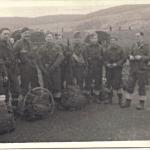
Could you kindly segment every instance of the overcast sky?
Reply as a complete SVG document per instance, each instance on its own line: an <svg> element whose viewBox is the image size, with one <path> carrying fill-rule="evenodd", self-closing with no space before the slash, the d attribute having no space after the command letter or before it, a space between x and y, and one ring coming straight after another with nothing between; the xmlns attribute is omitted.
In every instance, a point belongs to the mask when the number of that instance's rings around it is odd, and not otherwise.
<svg viewBox="0 0 150 150"><path fill-rule="evenodd" d="M0 0L0 17L10 17L14 16L23 17L34 17L47 15L64 14L84 14L103 9L119 5L130 4L150 4L150 0Z"/></svg>

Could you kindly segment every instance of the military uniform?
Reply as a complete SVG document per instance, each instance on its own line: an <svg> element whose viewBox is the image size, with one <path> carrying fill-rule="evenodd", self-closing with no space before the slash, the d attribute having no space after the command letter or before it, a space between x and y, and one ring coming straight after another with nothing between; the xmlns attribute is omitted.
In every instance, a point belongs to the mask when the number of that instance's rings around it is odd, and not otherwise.
<svg viewBox="0 0 150 150"><path fill-rule="evenodd" d="M5 89L8 97L8 93L10 90L12 97L12 103L17 103L20 92L19 81L18 83L17 72L18 74L17 66L15 58L13 54L13 50L12 50L13 48L11 44L5 41L0 41L0 55L1 67L2 67L1 69L3 76L7 76L8 77L8 81L6 87L5 85ZM1 91L2 93L2 90Z"/></svg>
<svg viewBox="0 0 150 150"><path fill-rule="evenodd" d="M61 68L62 82L62 87L69 86L67 85L72 85L73 83L73 65L72 54L73 54L71 46L66 44L61 43L57 44L59 43L56 44L60 45L63 52L64 59L63 60L61 64ZM66 85L63 84L66 82Z"/></svg>
<svg viewBox="0 0 150 150"><path fill-rule="evenodd" d="M127 99L125 107L126 106L130 106L130 103L133 97L132 95L134 91L137 82L138 86L138 90L140 103L143 109L144 105L144 101L146 100L146 91L145 87L147 79L146 73L147 71L147 64L150 59L149 46L143 42L141 43L137 43L133 44L129 57L130 65L130 70L129 75L128 86L126 90L127 90L126 101ZM139 55L142 58L138 59L135 57Z"/></svg>
<svg viewBox="0 0 150 150"><path fill-rule="evenodd" d="M94 44L92 43L87 45L86 44L84 52L84 56L87 66L87 75L85 81L85 88L88 92L89 91L92 89L92 85L94 90L95 90L95 94L98 95L97 92L101 92L100 91L102 84L102 75L103 59L103 50L101 46L97 43Z"/></svg>
<svg viewBox="0 0 150 150"><path fill-rule="evenodd" d="M111 104L112 102L113 89L114 90L116 90L119 98L119 104L121 104L122 98L122 94L121 90L122 86L122 71L123 65L126 59L125 55L121 47L117 45L113 46L107 46L109 47L105 50L104 55L104 62L106 73L106 82L107 80L106 85L107 87L110 91L110 96L109 99ZM114 65L116 66L113 66Z"/></svg>
<svg viewBox="0 0 150 150"><path fill-rule="evenodd" d="M56 97L60 97L61 95L61 88L62 90L61 81L61 68L60 66L64 58L63 54L61 50L60 46L53 43L47 43L41 47L39 53L41 65L40 66L41 71L42 69L44 83L45 87L49 89L49 90L53 92L55 98Z"/></svg>
<svg viewBox="0 0 150 150"><path fill-rule="evenodd" d="M83 43L77 43L77 42L73 44L73 58L74 62L73 69L74 78L76 79L76 84L81 88L79 89L83 89L84 82L85 78L86 64L83 56L83 52L84 48Z"/></svg>
<svg viewBox="0 0 150 150"><path fill-rule="evenodd" d="M39 85L38 79L38 75L36 65L36 60L35 55L32 50L32 46L30 42L22 39L21 39L17 41L14 46L14 50L16 58L18 62L19 68L21 84L22 94L24 97L25 95L28 91L29 90L29 86L31 83L31 88L38 87Z"/></svg>

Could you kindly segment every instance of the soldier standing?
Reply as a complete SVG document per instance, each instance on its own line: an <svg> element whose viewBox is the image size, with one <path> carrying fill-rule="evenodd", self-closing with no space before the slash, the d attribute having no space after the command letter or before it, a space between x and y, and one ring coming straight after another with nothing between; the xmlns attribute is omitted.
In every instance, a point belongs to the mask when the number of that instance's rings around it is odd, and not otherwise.
<svg viewBox="0 0 150 150"><path fill-rule="evenodd" d="M18 70L17 72L17 67L15 58L13 54L13 48L11 43L10 42L10 29L6 28L2 28L0 31L0 60L3 65L4 69L3 67L3 72L8 79L7 90L10 90L12 98L12 104L13 106L17 106L18 104L19 97L20 93L20 89L18 80L17 76Z"/></svg>
<svg viewBox="0 0 150 150"><path fill-rule="evenodd" d="M106 74L106 85L109 90L109 93L108 102L105 102L112 104L113 90L116 90L118 95L119 103L120 107L122 103L122 71L123 65L125 61L125 55L122 49L117 43L118 39L114 37L111 37L110 41L110 45L108 47L104 52L104 62Z"/></svg>
<svg viewBox="0 0 150 150"><path fill-rule="evenodd" d="M30 29L26 28L23 28L21 32L21 39L16 42L14 46L14 50L16 58L17 58L20 72L20 76L21 84L22 95L25 96L29 89L29 86L31 82L31 88L38 87L39 85L38 79L38 75L36 65L36 60L35 55L32 49L31 40L30 42L31 33Z"/></svg>
<svg viewBox="0 0 150 150"><path fill-rule="evenodd" d="M62 83L62 87L65 88L69 85L72 85L73 83L73 67L72 54L72 50L69 39L67 44L66 42L65 44L65 41L63 39L63 35L59 33L56 33L55 35L56 41L55 41L57 45L59 45L63 53L64 58L61 64L61 71Z"/></svg>
<svg viewBox="0 0 150 150"><path fill-rule="evenodd" d="M40 48L39 53L40 61L41 63L40 68L43 74L43 78L45 87L52 91L53 95L55 99L60 99L61 97L62 88L61 83L61 68L60 66L64 58L63 53L61 47L54 42L54 38L51 32L46 35L45 41L46 40L45 44Z"/></svg>
<svg viewBox="0 0 150 150"><path fill-rule="evenodd" d="M81 41L82 41L81 37L81 33L80 32L76 32L74 35L73 51L73 58L74 62L73 71L74 77L76 81L76 84L81 88L79 89L83 90L83 88L85 77L86 64L83 56L84 45L83 44Z"/></svg>
<svg viewBox="0 0 150 150"><path fill-rule="evenodd" d="M85 81L85 92L88 94L90 94L92 89L92 94L99 96L102 85L102 75L103 59L103 51L102 47L98 44L98 37L96 33L92 33L88 35L89 37L89 41L90 43L86 45L84 53L84 56L87 66L88 69L87 74Z"/></svg>
<svg viewBox="0 0 150 150"><path fill-rule="evenodd" d="M144 109L144 105L146 98L146 90L145 88L147 75L146 77L147 65L147 64L150 59L149 49L148 44L147 45L144 41L144 36L143 32L138 32L140 33L136 33L136 43L134 44L133 45L130 53L128 58L130 62L130 70L129 74L128 87L126 88L127 92L126 99L126 103L121 107L127 108L125 107L130 107L131 101L133 98L133 93L137 82L138 85L139 101L139 107L138 105L137 109L140 110Z"/></svg>

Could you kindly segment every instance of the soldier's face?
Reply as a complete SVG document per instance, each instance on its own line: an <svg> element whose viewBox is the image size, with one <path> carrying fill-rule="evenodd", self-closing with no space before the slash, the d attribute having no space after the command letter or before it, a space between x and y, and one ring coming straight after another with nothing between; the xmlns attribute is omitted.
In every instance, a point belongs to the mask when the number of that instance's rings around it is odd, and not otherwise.
<svg viewBox="0 0 150 150"><path fill-rule="evenodd" d="M53 42L53 38L52 34L48 34L45 39L47 43L48 42Z"/></svg>
<svg viewBox="0 0 150 150"><path fill-rule="evenodd" d="M61 43L63 38L62 39L62 35L57 35L56 40L57 42Z"/></svg>
<svg viewBox="0 0 150 150"><path fill-rule="evenodd" d="M3 30L1 34L1 40L6 41L10 39L10 31L8 30Z"/></svg>
<svg viewBox="0 0 150 150"><path fill-rule="evenodd" d="M98 38L97 35L95 35L91 37L90 40L91 43L97 43L98 42Z"/></svg>
<svg viewBox="0 0 150 150"><path fill-rule="evenodd" d="M62 35L58 35L57 38L57 40L62 40Z"/></svg>
<svg viewBox="0 0 150 150"><path fill-rule="evenodd" d="M143 40L143 36L140 35L140 33L137 33L136 36L136 41L138 42L142 42Z"/></svg>
<svg viewBox="0 0 150 150"><path fill-rule="evenodd" d="M30 31L27 31L23 32L21 36L22 36L23 39L28 40L29 40L31 36L31 32Z"/></svg>
<svg viewBox="0 0 150 150"><path fill-rule="evenodd" d="M13 45L14 43L14 39L12 38L10 38L10 41Z"/></svg>

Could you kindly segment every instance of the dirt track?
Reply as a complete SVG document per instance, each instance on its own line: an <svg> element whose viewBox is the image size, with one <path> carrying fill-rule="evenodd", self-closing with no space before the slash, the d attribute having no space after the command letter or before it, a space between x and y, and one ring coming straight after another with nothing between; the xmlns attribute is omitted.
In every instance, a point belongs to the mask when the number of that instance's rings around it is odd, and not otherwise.
<svg viewBox="0 0 150 150"><path fill-rule="evenodd" d="M146 109L143 111L136 111L136 106L134 101L132 107L128 109L122 109L116 104L111 105L97 104L93 103L87 106L83 109L79 111L67 112L69 111L57 111L51 116L45 120L42 120L34 122L29 122L17 120L16 130L10 134L0 135L0 142L40 142L73 141L101 141L108 140L106 141L115 140L150 140L150 115L149 102L147 102ZM114 100L115 104L116 102L115 98Z"/></svg>

